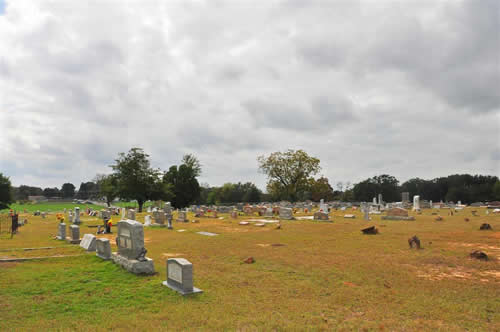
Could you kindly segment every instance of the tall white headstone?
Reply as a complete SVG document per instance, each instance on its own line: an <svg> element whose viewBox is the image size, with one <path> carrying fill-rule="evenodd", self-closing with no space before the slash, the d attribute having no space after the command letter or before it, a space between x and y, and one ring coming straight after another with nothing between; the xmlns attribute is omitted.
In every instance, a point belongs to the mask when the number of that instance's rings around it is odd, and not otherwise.
<svg viewBox="0 0 500 332"><path fill-rule="evenodd" d="M382 194L378 194L378 204L381 205L383 204Z"/></svg>
<svg viewBox="0 0 500 332"><path fill-rule="evenodd" d="M420 210L420 197L419 195L415 195L413 198L413 210Z"/></svg>
<svg viewBox="0 0 500 332"><path fill-rule="evenodd" d="M373 204L377 204L377 198L375 197L373 197L373 201L372 202Z"/></svg>

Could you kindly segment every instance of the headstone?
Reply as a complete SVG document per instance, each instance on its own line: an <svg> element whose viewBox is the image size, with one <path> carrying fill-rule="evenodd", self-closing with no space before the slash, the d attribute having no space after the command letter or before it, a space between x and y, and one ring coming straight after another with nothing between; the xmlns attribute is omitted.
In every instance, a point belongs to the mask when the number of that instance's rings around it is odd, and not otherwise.
<svg viewBox="0 0 500 332"><path fill-rule="evenodd" d="M269 208L266 208L264 215L266 217L273 217L273 209L271 207L267 207Z"/></svg>
<svg viewBox="0 0 500 332"><path fill-rule="evenodd" d="M173 229L172 222L173 217L171 213L170 215L167 215L168 229Z"/></svg>
<svg viewBox="0 0 500 332"><path fill-rule="evenodd" d="M433 209L433 201L431 200L430 199L429 204L430 209Z"/></svg>
<svg viewBox="0 0 500 332"><path fill-rule="evenodd" d="M329 213L329 209L328 205L324 203L324 199L321 199L320 202L320 207L319 205L320 212L323 212L328 214Z"/></svg>
<svg viewBox="0 0 500 332"><path fill-rule="evenodd" d="M126 209L125 208L121 208L121 218L124 219L125 217Z"/></svg>
<svg viewBox="0 0 500 332"><path fill-rule="evenodd" d="M67 238L67 242L71 243L72 244L79 244L80 242L80 227L77 225L70 225L70 237Z"/></svg>
<svg viewBox="0 0 500 332"><path fill-rule="evenodd" d="M112 253L112 259L116 264L120 265L128 271L137 274L155 274L153 260L145 256L147 252L144 246L144 230L142 224L134 220L121 220L118 224L118 235L116 238L116 243L118 247L118 252Z"/></svg>
<svg viewBox="0 0 500 332"><path fill-rule="evenodd" d="M413 198L413 210L415 211L419 211L420 209L420 197L419 195L415 195Z"/></svg>
<svg viewBox="0 0 500 332"><path fill-rule="evenodd" d="M381 205L383 204L382 194L378 194L378 204Z"/></svg>
<svg viewBox="0 0 500 332"><path fill-rule="evenodd" d="M58 226L58 235L55 237L59 240L65 240L66 238L66 224L64 223L59 223Z"/></svg>
<svg viewBox="0 0 500 332"><path fill-rule="evenodd" d="M372 202L375 206L377 203L377 198L375 197L374 196Z"/></svg>
<svg viewBox="0 0 500 332"><path fill-rule="evenodd" d="M238 213L235 209L235 211L232 211L231 214L231 218L236 219L238 218Z"/></svg>
<svg viewBox="0 0 500 332"><path fill-rule="evenodd" d="M75 207L74 210L74 217L73 224L79 225L81 223L80 218L80 209L79 207Z"/></svg>
<svg viewBox="0 0 500 332"><path fill-rule="evenodd" d="M90 252L94 252L96 249L96 237L92 234L85 234L82 239L80 243L80 247Z"/></svg>
<svg viewBox="0 0 500 332"><path fill-rule="evenodd" d="M127 219L131 220L135 220L136 216L136 213L134 209L129 209L127 212Z"/></svg>
<svg viewBox="0 0 500 332"><path fill-rule="evenodd" d="M42 212L41 215L42 219L45 219L46 217L46 212Z"/></svg>
<svg viewBox="0 0 500 332"><path fill-rule="evenodd" d="M407 202L411 201L409 199L409 192L402 192L402 202Z"/></svg>
<svg viewBox="0 0 500 332"><path fill-rule="evenodd" d="M155 224L165 227L165 212L161 211L156 211L152 213L155 221Z"/></svg>
<svg viewBox="0 0 500 332"><path fill-rule="evenodd" d="M167 280L162 284L178 292L183 295L186 295L196 293L201 293L201 290L193 286L193 266L190 262L183 258L171 258L167 260Z"/></svg>
<svg viewBox="0 0 500 332"><path fill-rule="evenodd" d="M110 260L111 258L111 248L110 244L109 239L105 238L98 238L96 241L96 256L97 256L105 260Z"/></svg>
<svg viewBox="0 0 500 332"><path fill-rule="evenodd" d="M144 226L151 226L151 217L150 215L146 215L145 218Z"/></svg>
<svg viewBox="0 0 500 332"><path fill-rule="evenodd" d="M293 219L293 215L292 210L291 208L280 207L280 210L279 215L280 219L292 220Z"/></svg>
<svg viewBox="0 0 500 332"><path fill-rule="evenodd" d="M369 208L366 204L363 208L364 215L364 219L365 221L369 221L370 220L369 213Z"/></svg>
<svg viewBox="0 0 500 332"><path fill-rule="evenodd" d="M71 210L70 209L68 216L68 221L72 223L73 223L73 214Z"/></svg>
<svg viewBox="0 0 500 332"><path fill-rule="evenodd" d="M187 215L186 211L179 210L177 220L175 221L182 222L188 222L186 215Z"/></svg>
<svg viewBox="0 0 500 332"><path fill-rule="evenodd" d="M327 213L320 211L318 211L314 213L313 220L322 221L330 221L329 219L329 215Z"/></svg>
<svg viewBox="0 0 500 332"><path fill-rule="evenodd" d="M346 214L345 213L344 218L354 219L355 217L355 215L351 214Z"/></svg>
<svg viewBox="0 0 500 332"><path fill-rule="evenodd" d="M382 220L415 220L414 216L409 216L407 210L402 208L395 207L395 208L390 209L386 212L386 216L382 216Z"/></svg>

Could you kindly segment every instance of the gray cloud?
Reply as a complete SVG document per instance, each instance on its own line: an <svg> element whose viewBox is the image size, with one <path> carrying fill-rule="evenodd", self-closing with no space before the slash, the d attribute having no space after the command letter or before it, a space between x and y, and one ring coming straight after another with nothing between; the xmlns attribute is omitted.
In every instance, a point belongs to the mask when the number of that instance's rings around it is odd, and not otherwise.
<svg viewBox="0 0 500 332"><path fill-rule="evenodd" d="M254 181L263 189L266 179L257 172L256 156L288 148L301 149L320 158L324 174L333 182L341 180L354 182L384 172L404 180L416 176L426 178L462 172L499 174L500 90L500 25L498 1L431 2L410 0L400 4L392 1L272 1L259 3L222 1L216 3L152 1L139 5L134 1L105 1L96 6L89 2L34 2L18 0L9 2L7 10L0 15L0 171L10 176L15 185L59 186L66 181L78 184L108 171L118 153L137 146L142 147L151 155L153 166L165 169L179 161L184 153L195 153L203 164L202 182L218 185L230 181Z"/></svg>

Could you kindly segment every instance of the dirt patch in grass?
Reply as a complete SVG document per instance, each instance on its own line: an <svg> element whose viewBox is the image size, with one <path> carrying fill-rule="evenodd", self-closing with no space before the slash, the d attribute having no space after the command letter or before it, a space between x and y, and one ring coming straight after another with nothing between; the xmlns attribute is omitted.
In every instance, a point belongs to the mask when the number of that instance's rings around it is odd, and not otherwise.
<svg viewBox="0 0 500 332"><path fill-rule="evenodd" d="M488 282L500 282L500 272L492 270L490 271L479 271L475 269L466 268L462 267L449 267L430 265L425 265L416 273L417 277L422 278L429 280L438 281L446 279L462 280Z"/></svg>
<svg viewBox="0 0 500 332"><path fill-rule="evenodd" d="M480 249L486 251L489 256L493 256L500 260L500 247L485 244L475 243L464 243L450 242L449 244L453 246L458 246L470 248Z"/></svg>
<svg viewBox="0 0 500 332"><path fill-rule="evenodd" d="M0 263L0 269L5 269L14 267L19 264L15 262L3 262L5 263ZM7 258L9 257L4 257Z"/></svg>
<svg viewBox="0 0 500 332"><path fill-rule="evenodd" d="M181 256L184 254L180 253L162 253L162 256L167 257L176 257Z"/></svg>

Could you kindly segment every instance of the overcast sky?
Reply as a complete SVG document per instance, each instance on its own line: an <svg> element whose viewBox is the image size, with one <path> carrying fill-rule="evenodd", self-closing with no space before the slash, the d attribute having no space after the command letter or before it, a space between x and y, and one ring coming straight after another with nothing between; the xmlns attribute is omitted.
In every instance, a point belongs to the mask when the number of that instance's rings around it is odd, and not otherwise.
<svg viewBox="0 0 500 332"><path fill-rule="evenodd" d="M413 177L430 178L457 173L500 175L500 1L457 1L272 1L268 0L222 1L68 1L0 0L0 172L10 177L13 185L60 186L65 182L79 183L90 180L98 173L108 173L117 153L141 146L151 157L153 166L165 169L179 162L183 154L194 153L204 166L200 182L218 185L228 182L252 181L264 190L266 178L258 172L257 156L287 149L302 149L321 160L322 173L333 184L339 181L355 182L380 174L392 174L402 181Z"/></svg>

